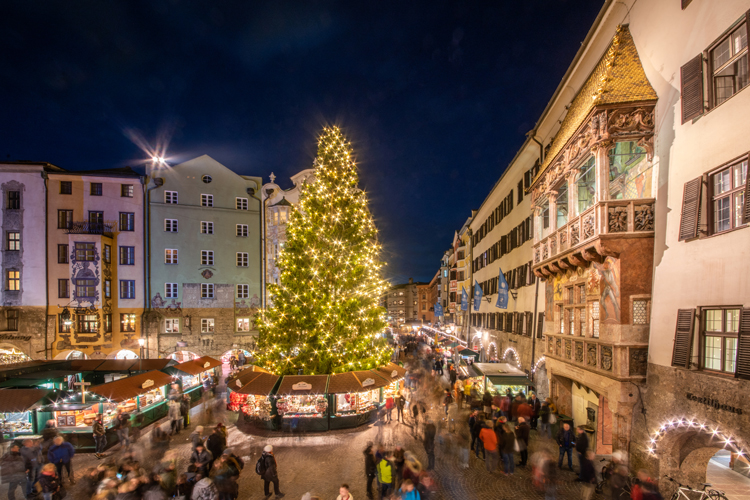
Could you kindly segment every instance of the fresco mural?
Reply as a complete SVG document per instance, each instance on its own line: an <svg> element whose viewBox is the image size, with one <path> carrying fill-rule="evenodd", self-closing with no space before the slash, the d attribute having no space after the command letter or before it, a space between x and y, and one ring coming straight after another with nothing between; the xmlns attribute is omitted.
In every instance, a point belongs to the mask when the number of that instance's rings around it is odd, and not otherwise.
<svg viewBox="0 0 750 500"><path fill-rule="evenodd" d="M619 260L612 257L607 257L601 265L594 261L592 271L598 273L598 278L600 293L600 319L602 323L612 323L619 324L621 320L619 278L620 273L619 264Z"/></svg>

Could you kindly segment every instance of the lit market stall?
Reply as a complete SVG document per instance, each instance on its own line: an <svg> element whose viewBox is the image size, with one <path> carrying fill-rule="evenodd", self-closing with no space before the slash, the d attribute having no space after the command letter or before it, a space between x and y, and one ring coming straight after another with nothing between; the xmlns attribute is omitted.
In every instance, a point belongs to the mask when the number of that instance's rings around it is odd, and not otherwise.
<svg viewBox="0 0 750 500"><path fill-rule="evenodd" d="M324 431L328 429L328 408L327 391L328 375L294 375L292 376L284 376L276 393L275 404L278 416L281 417L281 430L304 431Z"/></svg>
<svg viewBox="0 0 750 500"><path fill-rule="evenodd" d="M387 365L379 368L374 371L389 383L383 388L382 395L382 400L384 401L389 397L395 397L398 392L402 390L404 384L403 380L406 374L406 370L402 367L394 363L390 363Z"/></svg>
<svg viewBox="0 0 750 500"><path fill-rule="evenodd" d="M493 395L497 394L504 395L509 388L514 396L522 391L528 395L528 387L533 384L528 378L527 374L515 366L507 363L475 363L471 366L476 375L475 379L479 382L482 395L485 389Z"/></svg>
<svg viewBox="0 0 750 500"><path fill-rule="evenodd" d="M194 402L201 398L203 391L203 383L206 378L218 377L216 368L222 365L221 361L215 359L210 357L204 356L204 357L174 365L165 367L162 371L175 377L182 390L183 394L187 394L191 397L191 401Z"/></svg>
<svg viewBox="0 0 750 500"><path fill-rule="evenodd" d="M328 392L330 404L332 409L330 417L330 429L336 429L354 427L364 424L377 418L377 412L381 405L382 389L393 383L372 370L365 371L350 372L331 375L328 384Z"/></svg>
<svg viewBox="0 0 750 500"><path fill-rule="evenodd" d="M38 408L48 403L53 391L42 389L5 389L0 391L0 429L3 439L10 439L34 436L40 434L45 424L45 417L37 412Z"/></svg>
<svg viewBox="0 0 750 500"><path fill-rule="evenodd" d="M265 429L272 429L274 412L273 398L272 393L277 387L281 377L262 371L245 370L242 376L235 378L227 384L228 409L232 411L241 411L244 420L252 423L257 427Z"/></svg>

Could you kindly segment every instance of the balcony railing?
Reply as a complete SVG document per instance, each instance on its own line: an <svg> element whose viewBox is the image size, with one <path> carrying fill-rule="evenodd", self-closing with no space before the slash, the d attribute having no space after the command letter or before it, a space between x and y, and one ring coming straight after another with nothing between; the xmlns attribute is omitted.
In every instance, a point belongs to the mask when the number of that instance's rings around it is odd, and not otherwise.
<svg viewBox="0 0 750 500"><path fill-rule="evenodd" d="M570 250L581 246L601 235L612 234L654 233L654 198L647 199L619 200L609 200L600 202L591 207L534 245L534 264L546 261Z"/></svg>
<svg viewBox="0 0 750 500"><path fill-rule="evenodd" d="M117 232L118 225L117 221L94 222L86 221L72 221L66 231L67 234L84 234L105 235L110 236Z"/></svg>

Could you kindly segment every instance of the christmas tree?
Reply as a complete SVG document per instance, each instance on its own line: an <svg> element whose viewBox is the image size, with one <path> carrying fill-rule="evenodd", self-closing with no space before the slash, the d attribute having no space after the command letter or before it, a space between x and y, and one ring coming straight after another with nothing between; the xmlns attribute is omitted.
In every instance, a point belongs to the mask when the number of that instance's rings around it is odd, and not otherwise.
<svg viewBox="0 0 750 500"><path fill-rule="evenodd" d="M325 128L319 140L315 169L315 182L302 186L298 206L293 209L287 225L287 241L277 260L280 271L280 284L268 286L274 305L264 313L258 324L259 338L256 354L258 364L277 374L325 374L374 368L387 363L391 352L381 333L385 326L385 310L377 305L388 284L380 276L382 264L379 260L380 245L377 240L377 231L368 208L365 193L358 188L358 177L351 146L337 127Z"/></svg>

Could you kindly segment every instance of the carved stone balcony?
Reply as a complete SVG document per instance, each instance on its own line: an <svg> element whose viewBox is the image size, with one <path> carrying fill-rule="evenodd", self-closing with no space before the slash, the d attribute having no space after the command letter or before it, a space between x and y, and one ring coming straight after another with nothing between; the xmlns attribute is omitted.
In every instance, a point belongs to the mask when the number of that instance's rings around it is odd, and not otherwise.
<svg viewBox="0 0 750 500"><path fill-rule="evenodd" d="M597 203L534 245L533 249L535 274L541 277L553 275L578 266L587 261L600 261L604 256L617 254L607 247L605 240L638 237L654 237L654 212L655 200L652 198L624 200L608 200Z"/></svg>
<svg viewBox="0 0 750 500"><path fill-rule="evenodd" d="M111 236L117 232L118 225L117 221L92 222L88 221L72 221L66 230L66 234L87 234Z"/></svg>

